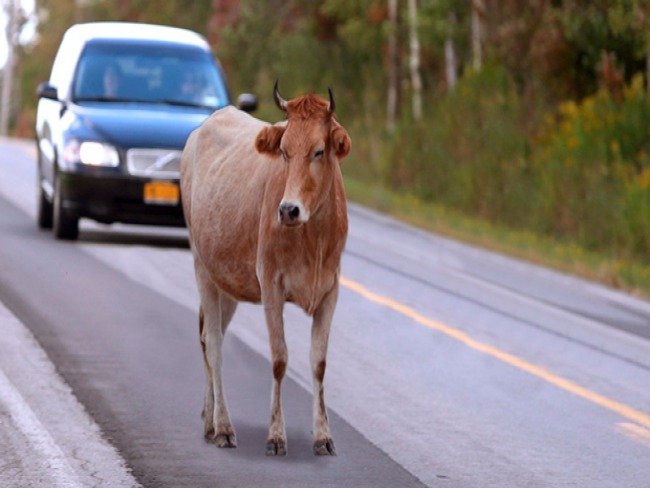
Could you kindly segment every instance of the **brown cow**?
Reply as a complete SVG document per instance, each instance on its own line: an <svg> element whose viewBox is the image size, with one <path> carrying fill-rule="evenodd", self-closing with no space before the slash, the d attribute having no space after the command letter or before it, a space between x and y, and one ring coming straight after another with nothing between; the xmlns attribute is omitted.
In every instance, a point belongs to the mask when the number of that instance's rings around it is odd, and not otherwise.
<svg viewBox="0 0 650 488"><path fill-rule="evenodd" d="M319 455L335 455L335 450L328 422L323 387L329 331L338 295L340 262L348 227L345 195L339 161L349 153L351 143L347 131L336 121L331 90L329 102L312 94L286 102L279 96L276 83L274 94L276 103L286 114L286 120L272 126L231 107L217 111L190 135L182 156L181 175L183 206L189 233L201 303L199 315L201 341L207 376L207 384L203 412L205 438L221 447L236 447L235 435L226 404L221 379L222 345L225 332L239 301L263 303L271 348L273 379L270 427L266 455L286 455L286 436L281 404L281 384L286 371L288 356L284 335L283 310L284 302L294 302L313 318L310 358L313 378L314 452Z"/></svg>

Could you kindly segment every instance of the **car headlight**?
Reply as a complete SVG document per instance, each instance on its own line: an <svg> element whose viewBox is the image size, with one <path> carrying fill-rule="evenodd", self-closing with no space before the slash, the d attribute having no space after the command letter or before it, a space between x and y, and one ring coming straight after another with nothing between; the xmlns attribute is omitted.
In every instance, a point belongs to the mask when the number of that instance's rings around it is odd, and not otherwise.
<svg viewBox="0 0 650 488"><path fill-rule="evenodd" d="M119 165L119 156L115 147L111 145L103 143L91 141L80 142L76 140L71 140L66 144L63 155L66 162L71 163L81 162L83 164L91 166L116 167Z"/></svg>

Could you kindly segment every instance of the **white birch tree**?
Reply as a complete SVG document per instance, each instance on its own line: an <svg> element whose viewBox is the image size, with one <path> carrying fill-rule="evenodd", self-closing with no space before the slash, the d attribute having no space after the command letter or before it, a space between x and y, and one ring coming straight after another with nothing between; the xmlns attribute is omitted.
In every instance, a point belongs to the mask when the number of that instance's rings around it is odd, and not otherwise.
<svg viewBox="0 0 650 488"><path fill-rule="evenodd" d="M389 26L388 49L388 86L387 109L387 129L390 134L394 131L399 110L400 96L400 61L398 40L399 20L399 0L388 0L388 20Z"/></svg>
<svg viewBox="0 0 650 488"><path fill-rule="evenodd" d="M409 34L410 60L409 59L410 74L412 89L412 111L414 120L418 121L422 119L422 80L420 70L420 46L418 32L418 27L417 4L416 0L408 0Z"/></svg>

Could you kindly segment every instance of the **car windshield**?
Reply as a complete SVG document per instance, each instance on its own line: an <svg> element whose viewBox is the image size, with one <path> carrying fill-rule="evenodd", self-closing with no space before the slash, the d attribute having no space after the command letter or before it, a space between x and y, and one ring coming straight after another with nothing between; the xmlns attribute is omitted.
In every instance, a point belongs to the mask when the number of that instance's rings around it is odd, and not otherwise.
<svg viewBox="0 0 650 488"><path fill-rule="evenodd" d="M132 42L126 43L115 41L95 41L89 43L84 50L77 69L73 91L73 99L78 102L85 101L104 101L108 102L127 101L203 107L214 109L222 107L229 103L228 94L219 69L208 52L196 47Z"/></svg>

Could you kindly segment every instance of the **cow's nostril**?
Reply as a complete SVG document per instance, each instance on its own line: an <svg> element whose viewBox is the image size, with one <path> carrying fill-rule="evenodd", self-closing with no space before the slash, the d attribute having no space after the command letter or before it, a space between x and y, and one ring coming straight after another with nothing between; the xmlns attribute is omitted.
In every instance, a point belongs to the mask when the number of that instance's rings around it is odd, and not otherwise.
<svg viewBox="0 0 650 488"><path fill-rule="evenodd" d="M290 203L282 203L279 208L279 218L281 222L288 223L293 223L299 220L301 212L299 207L301 206Z"/></svg>

